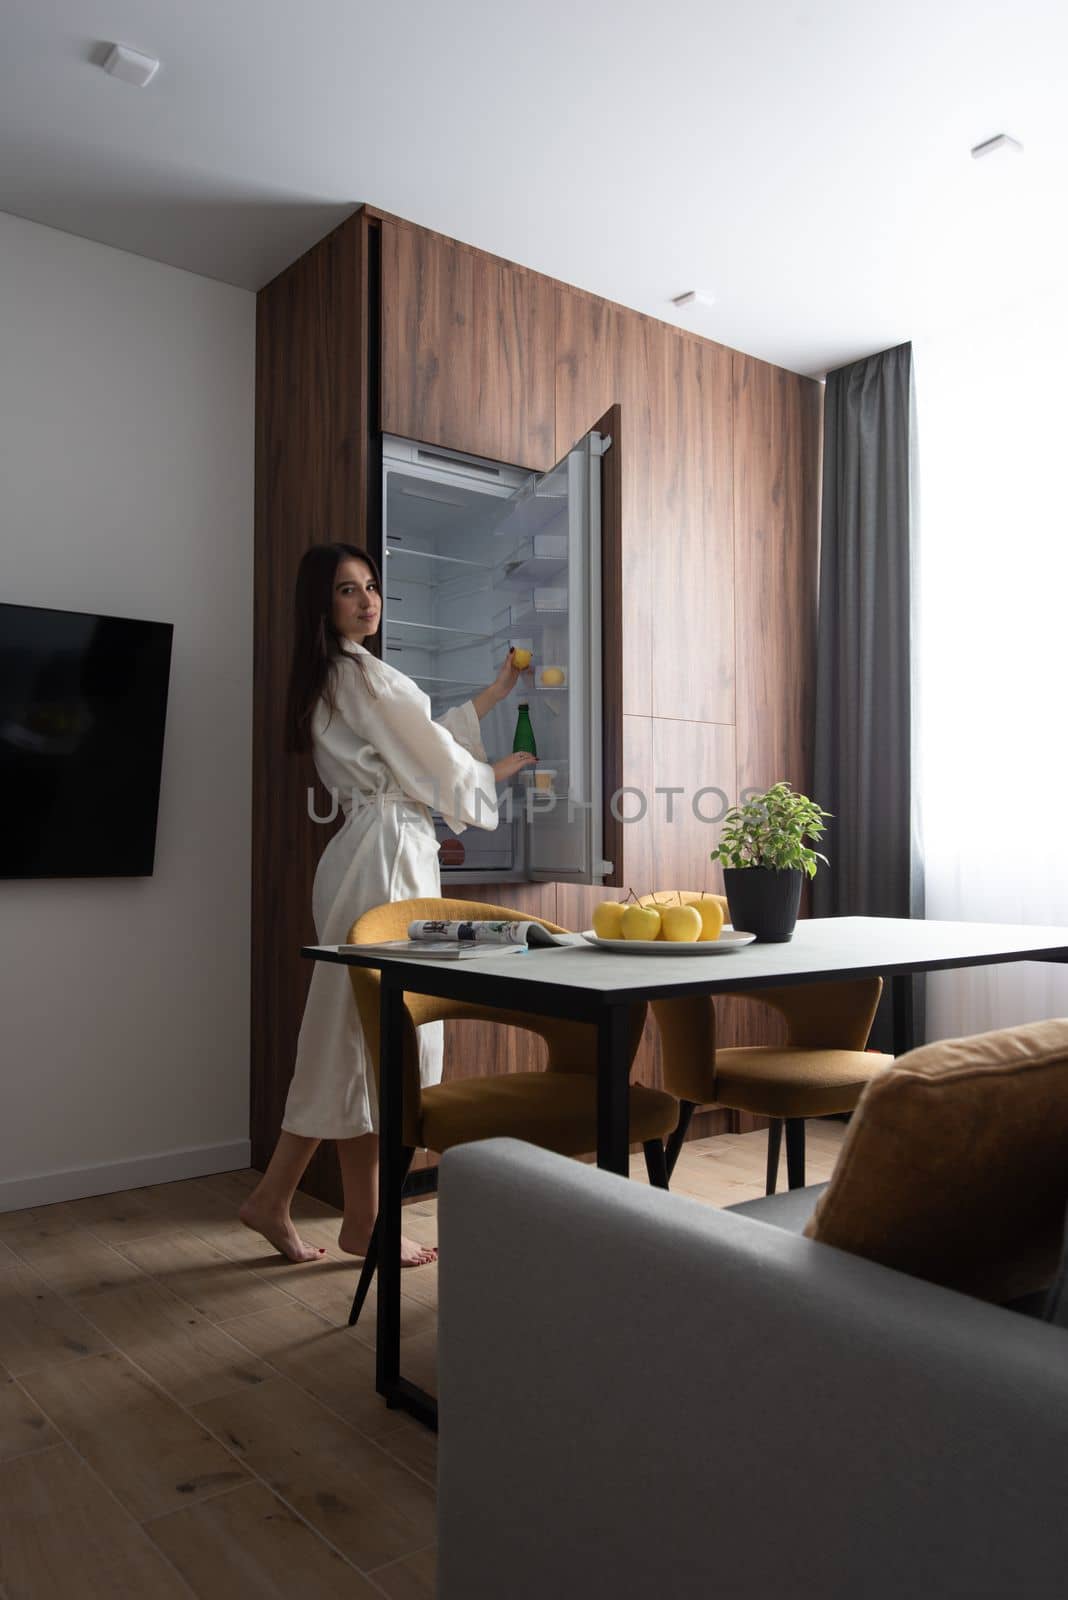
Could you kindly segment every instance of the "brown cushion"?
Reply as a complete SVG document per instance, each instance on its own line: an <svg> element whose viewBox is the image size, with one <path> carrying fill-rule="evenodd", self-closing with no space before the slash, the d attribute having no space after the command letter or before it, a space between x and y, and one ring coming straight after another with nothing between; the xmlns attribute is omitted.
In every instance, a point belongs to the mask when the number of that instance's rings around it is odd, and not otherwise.
<svg viewBox="0 0 1068 1600"><path fill-rule="evenodd" d="M1068 1198L1068 1020L1061 1019L925 1046L904 1056L873 1079L863 1095L846 1136L835 1172L805 1231L808 1236L910 1274L1001 1303L1043 1288L1056 1272Z"/></svg>
<svg viewBox="0 0 1068 1600"><path fill-rule="evenodd" d="M874 1075L892 1065L894 1057L861 1050L805 1049L786 1046L726 1048L717 1052L713 1098L727 1107L776 1118L804 1118L851 1111Z"/></svg>
<svg viewBox="0 0 1068 1600"><path fill-rule="evenodd" d="M596 1150L596 1079L593 1075L548 1072L511 1074L465 1079L424 1089L418 1142L439 1153L455 1145L492 1137L514 1137L567 1156L583 1154ZM678 1102L666 1093L636 1085L629 1087L631 1142L667 1137L678 1121Z"/></svg>

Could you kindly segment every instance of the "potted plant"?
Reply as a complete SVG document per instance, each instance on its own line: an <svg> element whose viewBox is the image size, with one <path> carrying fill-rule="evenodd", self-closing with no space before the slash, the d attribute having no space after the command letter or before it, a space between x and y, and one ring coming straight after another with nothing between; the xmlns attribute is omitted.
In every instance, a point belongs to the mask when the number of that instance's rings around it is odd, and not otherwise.
<svg viewBox="0 0 1068 1600"><path fill-rule="evenodd" d="M805 841L818 841L824 832L824 818L830 815L809 798L794 792L788 782L779 782L764 793L728 810L718 848L710 858L723 864L726 895L734 929L754 933L759 941L784 942L792 938L797 919L803 876L815 876L818 860L827 861Z"/></svg>

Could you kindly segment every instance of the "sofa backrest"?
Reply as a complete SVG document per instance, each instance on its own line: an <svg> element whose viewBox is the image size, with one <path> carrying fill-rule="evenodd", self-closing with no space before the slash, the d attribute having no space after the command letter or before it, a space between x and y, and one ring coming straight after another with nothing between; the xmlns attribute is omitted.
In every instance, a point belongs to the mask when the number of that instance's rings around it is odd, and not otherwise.
<svg viewBox="0 0 1068 1600"><path fill-rule="evenodd" d="M980 1596L1059 1593L1068 1564L1068 1527L1063 1513L1068 1442L1068 1336L1065 1332L760 1223L509 1141L487 1141L445 1155L440 1176L439 1472L440 1600L534 1600L575 1595L762 1600L773 1594L899 1600L902 1595Z"/></svg>

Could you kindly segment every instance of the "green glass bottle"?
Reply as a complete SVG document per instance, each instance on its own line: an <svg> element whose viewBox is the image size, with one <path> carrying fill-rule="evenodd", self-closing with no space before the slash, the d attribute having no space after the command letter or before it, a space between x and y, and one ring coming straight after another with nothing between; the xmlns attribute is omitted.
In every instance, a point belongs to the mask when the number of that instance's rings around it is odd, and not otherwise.
<svg viewBox="0 0 1068 1600"><path fill-rule="evenodd" d="M537 747L529 715L529 703L523 702L518 705L518 718L513 743L513 752L525 752L537 757Z"/></svg>

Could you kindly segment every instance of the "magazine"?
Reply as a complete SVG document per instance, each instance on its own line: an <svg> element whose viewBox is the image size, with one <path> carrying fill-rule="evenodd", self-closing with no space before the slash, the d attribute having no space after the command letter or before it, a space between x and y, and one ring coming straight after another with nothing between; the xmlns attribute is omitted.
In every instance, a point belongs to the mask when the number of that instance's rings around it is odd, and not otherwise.
<svg viewBox="0 0 1068 1600"><path fill-rule="evenodd" d="M360 945L346 944L337 947L344 952L368 952L431 959L467 959L525 952L531 949L583 946L582 934L554 934L537 923L527 920L444 921L418 920L409 925L407 939Z"/></svg>

